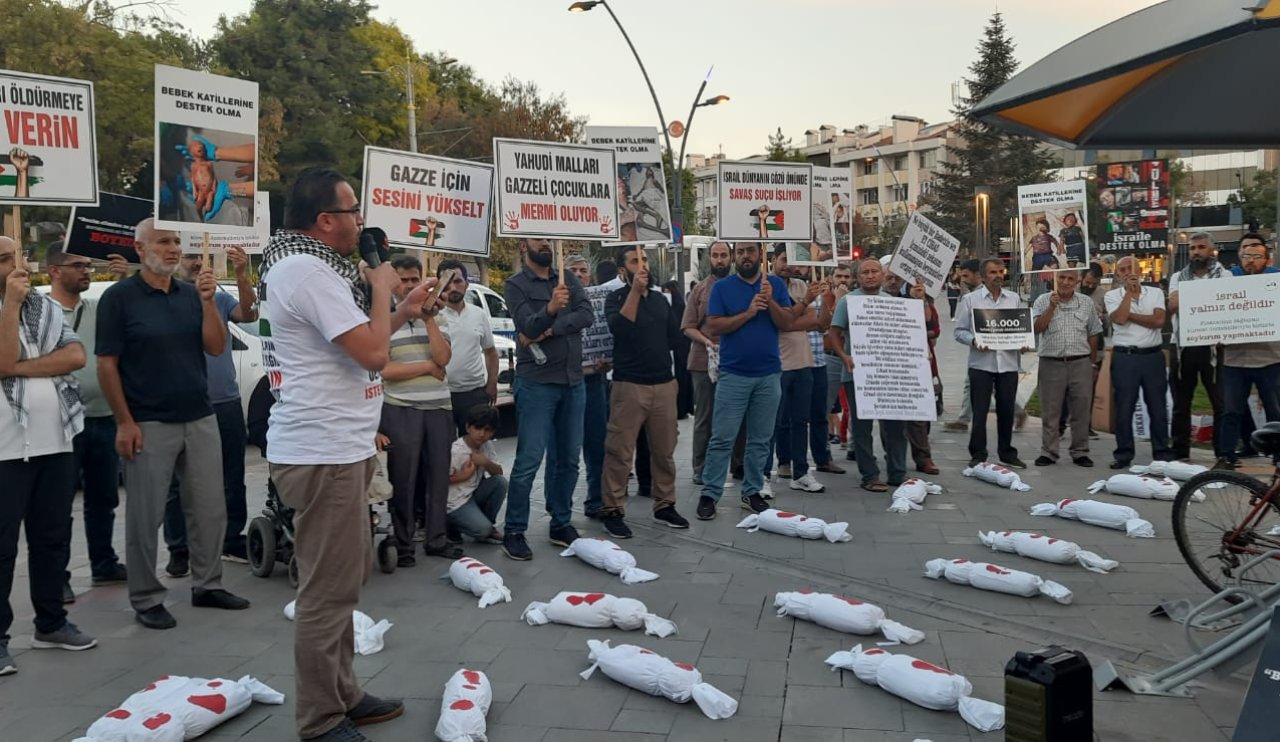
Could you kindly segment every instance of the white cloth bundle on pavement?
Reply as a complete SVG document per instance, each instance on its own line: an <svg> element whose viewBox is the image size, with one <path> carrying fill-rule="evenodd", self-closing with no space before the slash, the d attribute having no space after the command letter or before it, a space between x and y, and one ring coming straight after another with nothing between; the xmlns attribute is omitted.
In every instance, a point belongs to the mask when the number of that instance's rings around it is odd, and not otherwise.
<svg viewBox="0 0 1280 742"><path fill-rule="evenodd" d="M1083 549L1076 543L1035 533L1013 531L978 532L980 541L994 550L1016 554L1041 561L1062 564L1078 563L1087 570L1104 574L1119 566L1118 562L1104 558L1095 553Z"/></svg>
<svg viewBox="0 0 1280 742"><path fill-rule="evenodd" d="M579 537L572 542L568 548L561 552L562 557L576 557L592 566L618 576L627 585L652 581L659 578L658 574L639 568L634 556L609 540L593 537L587 538Z"/></svg>
<svg viewBox="0 0 1280 742"><path fill-rule="evenodd" d="M226 721L242 713L254 702L275 705L284 704L285 696L248 675L237 680L194 678L179 676L164 676L129 697L117 708L105 714L88 728L85 736L75 742L175 742L199 737Z"/></svg>
<svg viewBox="0 0 1280 742"><path fill-rule="evenodd" d="M1069 589L1059 583L1044 579L1035 574L988 563L971 561L963 559L939 559L928 560L925 564L925 576L934 579L945 579L951 583L971 586L978 589L1028 597L1040 594L1064 605L1072 603L1073 595Z"/></svg>
<svg viewBox="0 0 1280 742"><path fill-rule="evenodd" d="M384 648L384 634L395 625L384 619L376 622L369 616L360 611L356 610L352 615L354 634L355 653L364 656L375 654ZM296 601L291 601L284 607L284 616L291 621L296 620Z"/></svg>
<svg viewBox="0 0 1280 742"><path fill-rule="evenodd" d="M868 635L878 632L883 634L890 641L911 644L920 643L925 637L924 633L888 619L883 609L876 605L843 596L802 590L793 592L780 592L776 594L774 603L778 617L789 616L810 621L833 630L860 635Z"/></svg>
<svg viewBox="0 0 1280 742"><path fill-rule="evenodd" d="M635 630L643 627L646 634L662 638L676 633L676 625L669 620L650 612L642 602L631 598L621 598L605 593L566 592L559 593L548 602L532 602L525 609L521 617L530 625L537 626L551 622L586 628L603 628L616 627L623 630Z"/></svg>
<svg viewBox="0 0 1280 742"><path fill-rule="evenodd" d="M827 523L823 520L795 513L770 508L759 513L753 513L745 517L736 527L745 528L750 532L761 530L778 534L808 539L824 538L832 543L852 541L852 536L847 533L848 526L846 522Z"/></svg>
<svg viewBox="0 0 1280 742"><path fill-rule="evenodd" d="M483 608L499 602L509 602L512 598L510 590L506 587L502 578L498 573L480 561L470 557L463 557L452 563L448 573L440 579L450 579L455 587L470 592L479 598L478 607Z"/></svg>
<svg viewBox="0 0 1280 742"><path fill-rule="evenodd" d="M963 469L962 474L967 477L972 477L1016 491L1031 491L1031 486L1023 482L1018 474L1005 467L995 464L983 462L973 467Z"/></svg>
<svg viewBox="0 0 1280 742"><path fill-rule="evenodd" d="M1144 499L1174 500L1179 490L1179 485L1170 478L1145 475L1127 474L1116 474L1105 480L1099 480L1088 487L1089 493L1094 494L1105 491L1111 494ZM1204 499L1204 494L1197 492L1192 499L1198 502Z"/></svg>
<svg viewBox="0 0 1280 742"><path fill-rule="evenodd" d="M1106 528L1126 531L1127 536L1137 538L1154 538L1154 526L1148 521L1141 518L1138 512L1131 507L1093 500L1081 500L1068 498L1055 503L1042 503L1031 506L1029 513L1033 516L1056 516Z"/></svg>
<svg viewBox="0 0 1280 742"><path fill-rule="evenodd" d="M460 669L446 683L441 704L441 711L435 730L435 736L443 742L485 742L487 731L486 716L492 702L492 693L489 680L483 672L466 669Z"/></svg>
<svg viewBox="0 0 1280 742"><path fill-rule="evenodd" d="M971 697L972 685L965 677L905 654L892 654L882 649L873 648L864 652L860 644L851 650L836 652L824 661L834 670L851 670L861 680L924 708L941 711L959 711L966 723L983 732L992 731L1004 727L1005 713L1002 705Z"/></svg>
<svg viewBox="0 0 1280 742"><path fill-rule="evenodd" d="M692 699L706 716L712 719L724 719L734 716L739 702L711 685L704 682L701 673L693 666L672 661L649 650L633 645L621 645L612 648L608 641L588 640L589 658L594 664L579 675L588 680L598 667L610 678L626 686L656 696L661 696L678 703L685 703Z"/></svg>
<svg viewBox="0 0 1280 742"><path fill-rule="evenodd" d="M892 501L888 510L891 512L906 513L912 510L922 510L927 495L941 493L943 489L940 485L933 484L916 478L910 478L897 487L892 494Z"/></svg>
<svg viewBox="0 0 1280 742"><path fill-rule="evenodd" d="M1134 466L1129 469L1130 473L1138 475L1144 474L1159 477L1166 477L1180 482L1184 482L1199 474L1209 471L1208 467L1181 461L1154 461L1145 466Z"/></svg>

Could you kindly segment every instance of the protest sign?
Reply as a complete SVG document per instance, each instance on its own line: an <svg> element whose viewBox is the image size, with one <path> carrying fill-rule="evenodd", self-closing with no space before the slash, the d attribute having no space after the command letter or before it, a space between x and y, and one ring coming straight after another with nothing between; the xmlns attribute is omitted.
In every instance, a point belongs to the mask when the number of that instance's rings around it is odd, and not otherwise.
<svg viewBox="0 0 1280 742"><path fill-rule="evenodd" d="M258 228L254 219L256 185L259 90L255 82L166 66L155 65L155 172L154 199L159 229L252 236Z"/></svg>
<svg viewBox="0 0 1280 742"><path fill-rule="evenodd" d="M184 253L202 253L205 235L208 234L208 250L210 254L222 253L230 246L237 246L247 254L262 254L270 237L270 214L269 193L265 191L254 194L254 207L255 231L252 235L212 233L185 231L181 233L181 244Z"/></svg>
<svg viewBox="0 0 1280 742"><path fill-rule="evenodd" d="M1023 186L1018 186L1018 204L1020 224L1020 246L1021 266L1024 273L1086 268L1089 264L1089 250L1087 229L1086 183L1082 180Z"/></svg>
<svg viewBox="0 0 1280 742"><path fill-rule="evenodd" d="M1168 223L1170 203L1170 177L1167 159L1098 164L1097 173L1098 198L1105 224L1105 238L1095 245L1095 254L1132 255L1164 255L1168 249Z"/></svg>
<svg viewBox="0 0 1280 742"><path fill-rule="evenodd" d="M918 278L923 280L929 296L936 298L942 292L960 246L960 241L925 217L918 211L913 211L889 265L889 271L911 284Z"/></svg>
<svg viewBox="0 0 1280 742"><path fill-rule="evenodd" d="M720 161L718 165L719 201L717 215L717 236L723 240L809 242L812 238L813 167L809 163L735 162Z"/></svg>
<svg viewBox="0 0 1280 742"><path fill-rule="evenodd" d="M94 91L93 82L4 70L0 70L0 110L3 114L4 126L0 131L0 204L27 205L98 205Z"/></svg>
<svg viewBox="0 0 1280 742"><path fill-rule="evenodd" d="M972 313L972 325L976 343L984 350L1018 350L1035 348L1035 338L1030 308L993 308L987 309L973 308Z"/></svg>
<svg viewBox="0 0 1280 742"><path fill-rule="evenodd" d="M672 239L670 214L658 130L651 127L585 127L587 143L592 146L613 148L616 153L616 168L620 221L620 240L616 244L669 244Z"/></svg>
<svg viewBox="0 0 1280 742"><path fill-rule="evenodd" d="M788 244L788 262L795 265L818 266L834 266L836 262L834 247L833 207L831 203L831 179L838 169L814 166L812 173L811 236L807 241Z"/></svg>
<svg viewBox="0 0 1280 742"><path fill-rule="evenodd" d="M1179 347L1187 347L1222 344L1227 345L1280 340L1280 312L1276 309L1280 298L1280 274L1262 274L1178 282L1178 307Z"/></svg>
<svg viewBox="0 0 1280 742"><path fill-rule="evenodd" d="M137 224L153 215L153 204L149 200L104 192L99 195L98 206L76 207L72 209L67 230L65 252L104 261L110 260L109 255L117 253L133 263L140 262L135 250L135 229Z"/></svg>
<svg viewBox="0 0 1280 742"><path fill-rule="evenodd" d="M607 296L614 291L617 287L597 286L588 286L584 290L592 305L594 319L592 325L582 331L582 366L591 368L598 361L611 362L613 354L613 339L605 315L605 304Z"/></svg>
<svg viewBox="0 0 1280 742"><path fill-rule="evenodd" d="M852 229L853 217L852 174L849 168L831 168L827 185L827 193L831 210L832 244L834 245L836 262L852 260Z"/></svg>
<svg viewBox="0 0 1280 742"><path fill-rule="evenodd" d="M877 295L848 295L849 328L858 419L935 421L937 417L924 318L923 300Z"/></svg>
<svg viewBox="0 0 1280 742"><path fill-rule="evenodd" d="M493 167L486 164L375 147L365 147L362 206L365 225L380 227L386 232L389 243L395 247L440 250L486 257L489 255L490 219Z"/></svg>
<svg viewBox="0 0 1280 742"><path fill-rule="evenodd" d="M619 238L619 209L616 178L616 157L613 149L571 144L495 138L493 142L494 160L496 164L498 235L502 237L529 238L615 240Z"/></svg>

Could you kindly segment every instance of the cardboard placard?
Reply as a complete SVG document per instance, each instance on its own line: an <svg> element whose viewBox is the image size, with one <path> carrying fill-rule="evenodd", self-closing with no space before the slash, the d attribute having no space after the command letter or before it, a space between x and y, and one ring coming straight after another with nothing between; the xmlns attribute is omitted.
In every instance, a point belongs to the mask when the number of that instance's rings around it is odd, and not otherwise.
<svg viewBox="0 0 1280 742"><path fill-rule="evenodd" d="M1276 309L1280 298L1280 273L1263 274L1184 281L1178 283L1178 344L1181 348L1221 344L1226 345L1280 340L1280 312Z"/></svg>
<svg viewBox="0 0 1280 742"><path fill-rule="evenodd" d="M69 205L94 206L99 205L93 82L0 69L0 114L4 118L0 131L0 204L27 205Z"/></svg>
<svg viewBox="0 0 1280 742"><path fill-rule="evenodd" d="M391 245L403 248L440 250L484 257L489 255L493 166L486 164L375 147L365 147L364 159L362 207L365 225L381 227Z"/></svg>
<svg viewBox="0 0 1280 742"><path fill-rule="evenodd" d="M1269 742L1275 739L1276 729L1280 727L1280 606L1273 610L1269 629L1253 674L1232 738L1232 742Z"/></svg>
<svg viewBox="0 0 1280 742"><path fill-rule="evenodd" d="M852 170L846 168L832 168L828 178L826 194L829 200L831 212L832 241L835 249L836 262L852 260L853 186Z"/></svg>
<svg viewBox="0 0 1280 742"><path fill-rule="evenodd" d="M1097 167L1098 198L1102 213L1099 218L1105 219L1105 238L1095 246L1097 254L1128 255L1162 255L1168 251L1168 224L1171 194L1169 165L1167 159L1101 163Z"/></svg>
<svg viewBox="0 0 1280 742"><path fill-rule="evenodd" d="M612 362L613 352L613 339L605 315L605 298L617 288L604 286L588 286L584 290L592 305L594 320L591 326L582 331L582 366L587 367L594 366L597 361Z"/></svg>
<svg viewBox="0 0 1280 742"><path fill-rule="evenodd" d="M592 146L613 148L616 153L616 169L620 209L620 240L616 244L669 244L672 239L670 210L658 130L651 127L589 127L585 129L587 143Z"/></svg>
<svg viewBox="0 0 1280 742"><path fill-rule="evenodd" d="M616 176L616 157L613 149L583 145L496 138L492 142L496 168L496 204L499 236L517 238L584 239L615 241L619 238L619 209Z"/></svg>
<svg viewBox="0 0 1280 742"><path fill-rule="evenodd" d="M876 295L850 295L845 298L848 304L851 354L854 360L854 380L857 414L860 419L936 421L937 417L922 300Z"/></svg>
<svg viewBox="0 0 1280 742"><path fill-rule="evenodd" d="M719 206L717 213L717 234L719 239L732 241L797 242L812 240L813 165L801 163L742 162L719 161L718 167Z"/></svg>
<svg viewBox="0 0 1280 742"><path fill-rule="evenodd" d="M1090 256L1087 222L1086 183L1082 180L1023 186L1018 186L1018 201L1020 232L1019 251L1022 270L1025 273L1088 268Z"/></svg>
<svg viewBox="0 0 1280 742"><path fill-rule="evenodd" d="M1035 337L1030 308L1008 308L972 309L972 326L976 341L985 350L997 351L1035 349Z"/></svg>
<svg viewBox="0 0 1280 742"><path fill-rule="evenodd" d="M91 258L95 260L108 261L110 254L119 254L132 263L140 263L135 248L135 229L137 224L153 215L153 204L150 200L103 192L99 196L98 206L76 207L72 209L66 233L66 252Z"/></svg>
<svg viewBox="0 0 1280 742"><path fill-rule="evenodd" d="M889 265L889 270L911 284L918 278L923 279L928 296L936 298L942 293L959 249L961 242L917 211L913 211Z"/></svg>

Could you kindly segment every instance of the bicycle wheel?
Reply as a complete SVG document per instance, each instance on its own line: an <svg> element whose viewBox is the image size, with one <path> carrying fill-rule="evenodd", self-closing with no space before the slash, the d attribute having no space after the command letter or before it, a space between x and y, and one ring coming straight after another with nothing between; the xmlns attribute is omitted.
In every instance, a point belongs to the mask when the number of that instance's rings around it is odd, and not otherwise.
<svg viewBox="0 0 1280 742"><path fill-rule="evenodd" d="M1280 581L1280 559L1258 565L1241 580L1239 568L1259 554L1272 549L1280 549L1280 510L1274 500L1261 508L1256 507L1267 493L1267 485L1247 475L1232 471L1208 471L1191 478L1180 489L1173 503L1173 525L1176 542L1184 559L1198 578L1215 593L1227 587L1240 587L1250 591L1258 591ZM1194 502L1196 492L1204 495L1203 501Z"/></svg>

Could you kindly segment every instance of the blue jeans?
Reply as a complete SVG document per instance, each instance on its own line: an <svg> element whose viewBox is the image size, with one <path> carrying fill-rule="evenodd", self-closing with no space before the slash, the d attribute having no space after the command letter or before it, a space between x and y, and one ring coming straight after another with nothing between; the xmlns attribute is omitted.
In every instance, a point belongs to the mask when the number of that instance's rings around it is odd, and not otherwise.
<svg viewBox="0 0 1280 742"><path fill-rule="evenodd" d="M1231 461L1236 461L1236 447L1240 439L1245 418L1251 415L1247 407L1250 390L1256 385L1267 423L1280 420L1280 363L1258 368L1248 368L1224 366L1222 372L1223 397L1225 404L1225 412L1223 416L1223 430L1220 439L1222 448Z"/></svg>
<svg viewBox="0 0 1280 742"><path fill-rule="evenodd" d="M609 404L606 392L607 381L603 372L584 376L585 409L582 436L582 453L586 468L587 492L583 510L588 516L598 512L602 506L601 486L609 408Z"/></svg>
<svg viewBox="0 0 1280 742"><path fill-rule="evenodd" d="M814 467L820 467L829 464L831 460L828 439L828 412L830 405L827 399L828 393L828 371L825 365L813 367L810 371L813 379L808 420L809 446L812 454Z"/></svg>
<svg viewBox="0 0 1280 742"><path fill-rule="evenodd" d="M722 495L734 442L745 419L746 443L742 492L744 497L759 493L763 483L763 465L769 453L769 443L776 421L777 408L781 397L780 372L756 378L722 373L716 385L716 394L711 437L704 466L702 495L718 501Z"/></svg>
<svg viewBox="0 0 1280 742"><path fill-rule="evenodd" d="M522 534L527 530L530 506L529 499L535 477L545 458L547 466L544 487L546 504L551 516L551 530L569 526L571 519L572 495L577 484L583 439L583 427L585 408L585 384L568 385L533 382L517 377L515 383L515 399L519 423L516 455L510 479L504 532L509 535Z"/></svg>
<svg viewBox="0 0 1280 742"><path fill-rule="evenodd" d="M880 471L876 461L872 434L874 424L879 423L881 445L884 450L889 484L897 485L906 480L906 463L907 443L905 421L897 420L862 420L857 414L855 385L852 381L844 383L850 411L851 443L854 450L862 486L879 480Z"/></svg>
<svg viewBox="0 0 1280 742"><path fill-rule="evenodd" d="M244 532L247 522L247 511L245 479L245 450L247 443L247 433L241 399L237 399L213 405L222 446L222 466L227 518L222 553L247 557L247 546ZM179 481L176 472L170 486L165 506L164 525L164 538L169 551L187 552L187 538L186 525L179 495Z"/></svg>
<svg viewBox="0 0 1280 742"><path fill-rule="evenodd" d="M74 438L74 468L83 481L83 520L91 570L94 576L109 576L118 563L118 556L112 547L114 512L119 503L118 491L120 461L115 449L116 425L113 416L85 417L83 431ZM70 542L67 547L69 557Z"/></svg>
<svg viewBox="0 0 1280 742"><path fill-rule="evenodd" d="M478 541L486 539L492 534L499 512L505 500L508 486L506 478L500 475L493 475L482 479L467 502L447 514L447 523L462 533Z"/></svg>
<svg viewBox="0 0 1280 742"><path fill-rule="evenodd" d="M809 368L782 372L780 381L781 395L777 418L776 446L779 464L790 464L792 478L797 479L807 474L808 424L813 392L813 373Z"/></svg>

